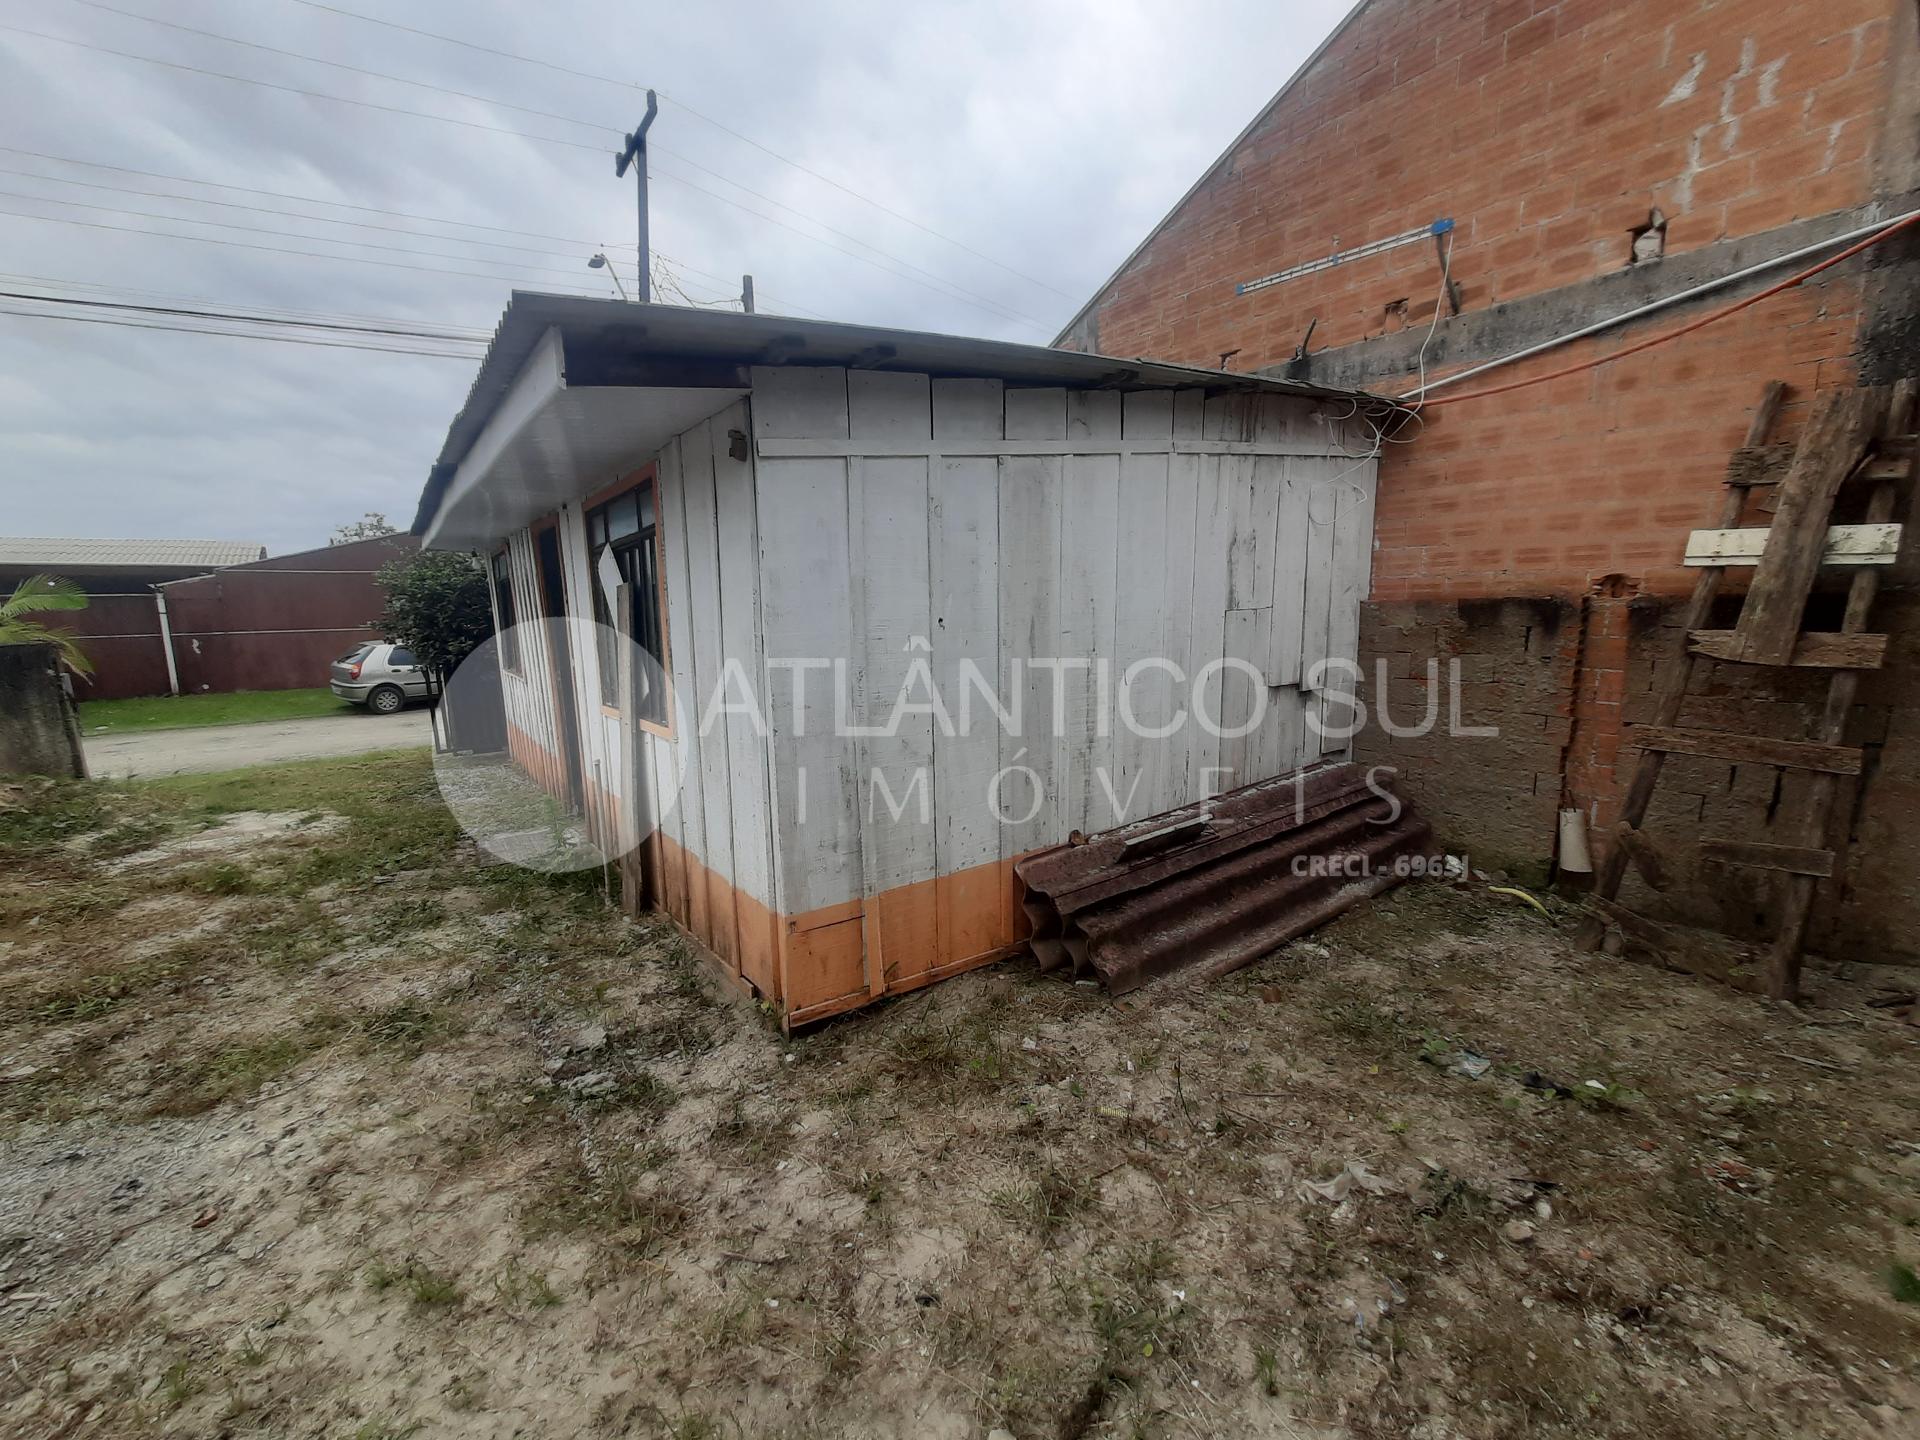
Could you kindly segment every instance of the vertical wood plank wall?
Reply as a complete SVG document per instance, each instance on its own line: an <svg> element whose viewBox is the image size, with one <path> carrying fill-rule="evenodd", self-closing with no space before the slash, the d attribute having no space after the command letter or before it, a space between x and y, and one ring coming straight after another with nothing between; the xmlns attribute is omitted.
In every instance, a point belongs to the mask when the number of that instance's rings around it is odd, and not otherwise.
<svg viewBox="0 0 1920 1440"><path fill-rule="evenodd" d="M796 707L785 670L772 681L770 821L779 996L791 1023L815 1019L995 958L1022 935L1011 864L1029 851L1280 773L1322 756L1306 715L1333 703L1303 686L1319 659L1354 655L1370 560L1374 462L1342 453L1341 427L1303 400L1180 392L1079 392L826 367L756 368L751 407L754 440L844 442L845 456L762 454L756 463L763 657L846 660L844 714L837 716L832 672L806 671ZM970 695L971 730L951 736L927 713L910 714L892 735L840 733L886 722L924 661L956 726L965 660L1010 704L1012 661L1090 661L1058 672L1025 669L1019 727L1007 734L982 695ZM1161 668L1144 669L1129 692L1140 724L1165 727L1192 702L1192 677L1230 655L1260 674L1217 673L1202 688L1224 728L1251 721L1258 683L1267 701L1260 724L1243 737L1215 738L1189 722L1164 739L1135 736L1103 702L1135 661L1166 657L1186 673L1181 687ZM1176 439L1271 443L1277 453L1118 453ZM998 440L1059 442L1058 453L947 455L940 442L975 450ZM997 797L1014 825L995 818L992 780L1014 766ZM1056 681L1067 724L1054 734Z"/></svg>

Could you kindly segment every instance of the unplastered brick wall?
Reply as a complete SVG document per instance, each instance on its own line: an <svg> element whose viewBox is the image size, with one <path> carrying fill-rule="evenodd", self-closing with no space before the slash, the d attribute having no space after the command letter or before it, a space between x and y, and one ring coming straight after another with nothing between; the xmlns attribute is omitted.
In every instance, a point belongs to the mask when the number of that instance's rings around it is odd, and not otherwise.
<svg viewBox="0 0 1920 1440"><path fill-rule="evenodd" d="M1439 286L1434 246L1419 243L1241 296L1234 285L1449 217L1456 221L1456 273L1468 307L1482 307L1591 278L1627 263L1631 229L1663 211L1669 255L1861 203L1873 193L1894 22L1911 0L1826 0L1819 5L1768 0L1371 0L1094 303L1075 337L1086 348L1214 365L1229 350L1238 370L1284 362L1315 320L1314 346L1335 348L1431 320Z"/></svg>

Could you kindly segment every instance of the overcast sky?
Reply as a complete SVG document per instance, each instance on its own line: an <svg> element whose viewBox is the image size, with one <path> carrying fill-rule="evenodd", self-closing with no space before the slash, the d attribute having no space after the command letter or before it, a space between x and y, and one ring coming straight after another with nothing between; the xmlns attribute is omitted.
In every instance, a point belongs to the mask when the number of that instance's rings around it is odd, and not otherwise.
<svg viewBox="0 0 1920 1440"><path fill-rule="evenodd" d="M1121 0L990 3L507 3L446 0L0 0L0 290L386 318L433 330L490 332L512 287L613 293L586 259L605 246L633 285L633 188L612 175L612 152L641 115L646 84L663 92L653 138L653 241L671 278L697 303L728 303L750 270L762 309L1045 343L1330 30L1347 0ZM257 539L277 554L321 544L334 526L376 509L404 526L478 358L381 354L0 314L0 534ZM364 14L564 68L545 67L350 17ZM252 47L150 23L137 14L252 43ZM422 81L439 92L342 67Z"/></svg>

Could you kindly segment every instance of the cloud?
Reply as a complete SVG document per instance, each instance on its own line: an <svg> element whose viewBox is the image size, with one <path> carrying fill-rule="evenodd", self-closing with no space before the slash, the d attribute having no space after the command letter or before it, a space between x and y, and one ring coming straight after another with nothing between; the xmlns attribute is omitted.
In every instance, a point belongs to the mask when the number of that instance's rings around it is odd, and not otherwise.
<svg viewBox="0 0 1920 1440"><path fill-rule="evenodd" d="M1224 0L1199 10L1152 3L715 3L693 6L591 0L568 7L342 0L348 8L597 74L625 75L664 92L654 135L653 244L690 299L724 303L751 271L762 309L800 308L838 319L1046 342L1308 54L1346 9L1341 0ZM546 118L180 32L70 0L0 7L1 168L0 226L6 278L337 314L491 331L511 288L610 288L586 257L633 241L633 190L613 175L612 153L645 106L640 92L356 21L294 0L112 0L113 7L574 119ZM8 533L239 538L300 550L370 508L404 521L473 374L474 361L385 355L0 315L0 472ZM20 28L213 71L469 122L439 123L164 67L16 33ZM20 150L365 207L349 211L31 157ZM846 187L840 189L727 134L695 111ZM404 216L448 217L499 231L421 224ZM304 259L248 246L318 251L351 259ZM471 126L517 130L574 143L548 143ZM612 251L631 283L632 249ZM323 223L317 215L406 231ZM225 209L164 196L219 198Z"/></svg>

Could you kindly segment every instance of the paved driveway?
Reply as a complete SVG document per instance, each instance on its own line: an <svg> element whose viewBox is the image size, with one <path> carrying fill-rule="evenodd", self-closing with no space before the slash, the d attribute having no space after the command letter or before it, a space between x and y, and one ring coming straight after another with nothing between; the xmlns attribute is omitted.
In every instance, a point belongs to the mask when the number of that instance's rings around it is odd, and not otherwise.
<svg viewBox="0 0 1920 1440"><path fill-rule="evenodd" d="M84 738L89 771L96 778L152 777L243 768L292 760L319 758L431 744L431 722L426 708L409 708L389 717L360 712L344 716L140 732Z"/></svg>

